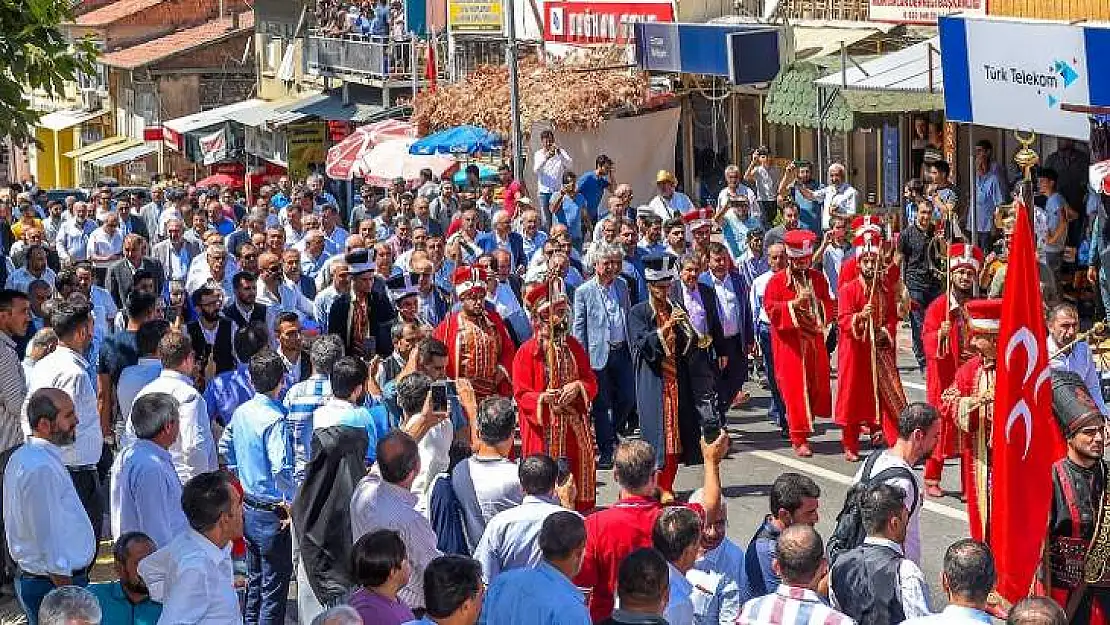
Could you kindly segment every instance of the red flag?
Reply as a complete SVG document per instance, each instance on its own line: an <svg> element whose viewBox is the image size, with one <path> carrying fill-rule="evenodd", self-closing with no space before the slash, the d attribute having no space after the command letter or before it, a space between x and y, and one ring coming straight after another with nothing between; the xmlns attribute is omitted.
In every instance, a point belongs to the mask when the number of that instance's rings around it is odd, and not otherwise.
<svg viewBox="0 0 1110 625"><path fill-rule="evenodd" d="M989 542L995 558L998 575L997 591L1011 603L1029 594L1035 572L1040 563L1043 543L1046 536L1052 498L1051 465L1064 455L1064 441L1053 416L1050 371L1047 358L1046 333L1036 251L1028 212L1022 200L1015 201L1016 220L1009 255L998 344L991 468Z"/></svg>
<svg viewBox="0 0 1110 625"><path fill-rule="evenodd" d="M426 52L424 78L428 83L428 90L433 93L436 91L438 71L436 53L436 48L437 42L434 31L433 31L427 41L426 46Z"/></svg>

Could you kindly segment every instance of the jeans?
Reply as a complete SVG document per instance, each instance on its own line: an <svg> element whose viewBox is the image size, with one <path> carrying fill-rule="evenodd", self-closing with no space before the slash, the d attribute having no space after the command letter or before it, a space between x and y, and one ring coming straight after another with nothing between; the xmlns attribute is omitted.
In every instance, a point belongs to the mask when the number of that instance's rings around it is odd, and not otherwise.
<svg viewBox="0 0 1110 625"><path fill-rule="evenodd" d="M26 576L21 572L15 577L14 588L20 605L28 619L28 625L37 625L40 607L43 600L48 593L56 588L50 579ZM83 587L87 586L89 582L87 575L72 577L72 585Z"/></svg>
<svg viewBox="0 0 1110 625"><path fill-rule="evenodd" d="M927 307L939 296L939 287L934 286L924 289L908 289L909 297L913 304L910 311L910 320L913 350L920 370L924 371L926 364L926 358L922 340L922 329Z"/></svg>
<svg viewBox="0 0 1110 625"><path fill-rule="evenodd" d="M622 426L635 406L635 376L628 344L626 343L615 349L610 349L607 365L603 369L594 371L598 381L598 392L591 409L600 458L611 459L617 441L616 430Z"/></svg>
<svg viewBox="0 0 1110 625"><path fill-rule="evenodd" d="M757 338L763 358L771 399L768 415L771 421L784 430L787 428L786 417L786 410L776 381L772 350L771 334L770 325L759 321L757 328Z"/></svg>
<svg viewBox="0 0 1110 625"><path fill-rule="evenodd" d="M244 532L247 548L247 584L244 621L249 625L284 625L289 586L293 571L291 531L288 526L282 528L278 513L244 505Z"/></svg>

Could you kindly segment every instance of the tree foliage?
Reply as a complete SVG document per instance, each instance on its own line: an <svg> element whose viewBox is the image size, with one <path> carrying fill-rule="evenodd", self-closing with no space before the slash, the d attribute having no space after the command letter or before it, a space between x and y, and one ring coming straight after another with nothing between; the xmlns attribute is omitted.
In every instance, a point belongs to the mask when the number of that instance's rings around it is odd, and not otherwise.
<svg viewBox="0 0 1110 625"><path fill-rule="evenodd" d="M58 97L63 96L66 82L75 81L79 72L92 72L97 51L93 42L87 38L69 42L59 24L73 18L70 0L0 0L0 137L9 136L18 143L25 143L33 139L33 128L43 113L31 108L31 93L40 90L51 96Z"/></svg>

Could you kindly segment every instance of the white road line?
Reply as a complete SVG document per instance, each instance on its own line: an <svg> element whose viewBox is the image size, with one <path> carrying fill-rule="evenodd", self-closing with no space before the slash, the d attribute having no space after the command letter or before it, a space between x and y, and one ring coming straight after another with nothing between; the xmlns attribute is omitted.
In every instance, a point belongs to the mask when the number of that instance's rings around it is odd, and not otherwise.
<svg viewBox="0 0 1110 625"><path fill-rule="evenodd" d="M746 452L760 459L772 462L850 487L853 482L852 478L831 470L773 452L748 448ZM970 520L966 512L953 507L926 499L923 509L948 518L966 523Z"/></svg>

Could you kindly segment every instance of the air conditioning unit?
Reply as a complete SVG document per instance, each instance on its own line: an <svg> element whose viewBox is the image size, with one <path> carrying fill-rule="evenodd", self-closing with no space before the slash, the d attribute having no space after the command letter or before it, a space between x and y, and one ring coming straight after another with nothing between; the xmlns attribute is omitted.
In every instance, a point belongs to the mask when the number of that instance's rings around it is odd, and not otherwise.
<svg viewBox="0 0 1110 625"><path fill-rule="evenodd" d="M99 110L102 105L102 99L100 93L94 88L84 88L81 90L82 108L87 111L92 111Z"/></svg>

